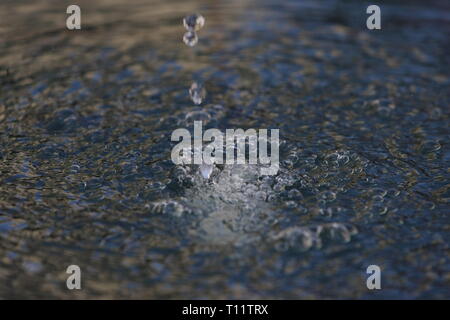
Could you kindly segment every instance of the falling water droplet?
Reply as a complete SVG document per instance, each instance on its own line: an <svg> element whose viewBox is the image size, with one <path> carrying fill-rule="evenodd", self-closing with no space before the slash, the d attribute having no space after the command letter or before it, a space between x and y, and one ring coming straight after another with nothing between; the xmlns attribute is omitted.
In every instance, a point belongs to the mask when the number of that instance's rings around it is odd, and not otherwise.
<svg viewBox="0 0 450 320"><path fill-rule="evenodd" d="M206 92L202 85L196 82L193 82L189 90L189 92L191 99L194 103L198 105L202 103L203 99L205 98Z"/></svg>
<svg viewBox="0 0 450 320"><path fill-rule="evenodd" d="M204 26L205 22L205 20L203 16L199 14L191 14L193 15L186 16L183 20L183 24L185 28L189 31L196 31L200 29Z"/></svg>
<svg viewBox="0 0 450 320"><path fill-rule="evenodd" d="M192 31L189 31L184 34L183 39L184 43L189 46L192 47L196 45L198 41L198 38L196 32Z"/></svg>
<svg viewBox="0 0 450 320"><path fill-rule="evenodd" d="M211 174L213 169L213 165L209 164L201 164L199 168L200 172L204 179L209 179L209 178Z"/></svg>

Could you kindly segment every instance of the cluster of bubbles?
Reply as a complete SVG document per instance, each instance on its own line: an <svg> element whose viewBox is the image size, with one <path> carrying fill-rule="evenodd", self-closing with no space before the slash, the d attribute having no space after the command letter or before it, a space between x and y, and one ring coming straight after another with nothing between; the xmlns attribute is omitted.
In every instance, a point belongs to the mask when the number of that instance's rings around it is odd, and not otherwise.
<svg viewBox="0 0 450 320"><path fill-rule="evenodd" d="M236 245L252 244L264 241L278 251L318 249L328 242L349 242L357 232L353 224L329 221L333 216L353 214L341 207L346 185L350 185L352 179L361 172L354 171L354 167L364 167L365 159L345 149L331 150L324 155L305 153L303 144L280 138L280 156L283 160L276 175L270 176L262 174L263 164L254 164L193 165L189 163L175 166L170 173L170 185L166 186L167 190L176 192L176 199L172 198L149 203L147 207L151 213L169 215L180 218L180 222L192 221L192 225L186 225L192 238L212 244L234 243ZM225 108L220 105L207 105L203 108L197 108L181 111L175 118L178 125L190 127L195 120L202 120L204 125L215 126L226 116ZM336 188L329 182L337 179L344 188ZM292 219L292 224L284 224L286 219ZM185 220L195 215L198 219Z"/></svg>
<svg viewBox="0 0 450 320"><path fill-rule="evenodd" d="M309 192L314 199L314 194L328 203L335 201L336 193L329 191L321 192L314 187L314 182L306 180L289 169L281 168L277 176L266 176L261 173L262 165L239 164L229 165L222 165L196 168L189 165L179 165L172 171L172 180L175 185L184 190L183 196L178 198L176 205L171 200L161 207L160 203L152 204L153 213L167 212L178 217L188 213L201 217L200 221L192 230L192 235L213 244L221 244L231 242L240 245L257 241L265 240L274 245L277 251L320 249L325 242L332 241L349 242L358 232L354 226L348 223L328 222L316 224L307 223L303 226L293 226L280 229L276 227L279 223L280 215L285 216L284 209L288 207L293 216L309 216L320 215L319 211L306 198ZM273 204L280 209L274 210ZM265 239L260 238L265 234ZM301 204L305 203L306 207Z"/></svg>
<svg viewBox="0 0 450 320"><path fill-rule="evenodd" d="M145 208L150 210L152 213L161 214L170 214L174 216L180 217L183 213L185 209L182 204L174 200L163 200L159 201L156 201L146 205Z"/></svg>
<svg viewBox="0 0 450 320"><path fill-rule="evenodd" d="M341 241L345 243L350 242L352 236L357 235L357 229L352 225L341 223L334 222L330 223L327 223L312 227L300 227L298 226L290 227L279 232L275 232L269 236L275 241L277 250L280 251L293 250L291 249L308 250L314 247L318 249L322 247L324 241L330 240Z"/></svg>

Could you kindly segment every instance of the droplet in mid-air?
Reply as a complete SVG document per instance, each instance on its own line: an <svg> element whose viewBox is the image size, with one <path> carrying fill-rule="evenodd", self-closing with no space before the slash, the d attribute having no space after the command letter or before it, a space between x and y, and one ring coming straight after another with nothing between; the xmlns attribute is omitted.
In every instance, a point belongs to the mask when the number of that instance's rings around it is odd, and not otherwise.
<svg viewBox="0 0 450 320"><path fill-rule="evenodd" d="M183 24L185 28L189 31L196 31L200 29L204 26L205 22L205 20L203 16L199 14L191 14L193 15L186 16L183 20Z"/></svg>
<svg viewBox="0 0 450 320"><path fill-rule="evenodd" d="M206 95L206 91L201 84L197 83L198 82L193 82L189 90L189 92L191 99L194 103L198 105L201 104L204 99Z"/></svg>
<svg viewBox="0 0 450 320"><path fill-rule="evenodd" d="M195 31L189 31L184 34L183 39L184 43L189 46L192 47L196 45L198 41L198 37Z"/></svg>
<svg viewBox="0 0 450 320"><path fill-rule="evenodd" d="M185 44L191 47L192 47L196 45L198 41L198 37L196 33L196 31L200 29L204 26L205 22L205 20L203 16L199 14L193 14L188 16L187 16L183 19L183 23L184 27L188 30L188 32L184 34L183 40Z"/></svg>

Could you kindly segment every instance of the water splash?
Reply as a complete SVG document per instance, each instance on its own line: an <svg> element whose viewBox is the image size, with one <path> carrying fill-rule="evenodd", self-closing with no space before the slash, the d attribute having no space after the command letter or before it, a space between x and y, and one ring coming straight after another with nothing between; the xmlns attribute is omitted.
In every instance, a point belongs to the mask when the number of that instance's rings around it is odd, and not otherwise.
<svg viewBox="0 0 450 320"><path fill-rule="evenodd" d="M212 172L214 167L213 165L203 164L199 166L199 170L204 179L209 179L210 176Z"/></svg>

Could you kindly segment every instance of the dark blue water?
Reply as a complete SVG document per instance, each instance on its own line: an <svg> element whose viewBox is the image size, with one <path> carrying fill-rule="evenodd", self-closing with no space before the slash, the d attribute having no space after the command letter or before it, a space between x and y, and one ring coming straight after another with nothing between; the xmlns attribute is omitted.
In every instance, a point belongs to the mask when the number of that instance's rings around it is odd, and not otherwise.
<svg viewBox="0 0 450 320"><path fill-rule="evenodd" d="M365 26L367 3L359 1L101 1L77 1L82 10L82 31L65 30L66 4L59 1L3 1L0 5L0 160L0 298L365 298L450 298L449 215L450 184L449 179L449 61L450 10L445 1L384 1L382 5L382 30L369 32ZM172 130L192 127L195 120L202 120L205 128L280 128L280 170L276 176L261 176L258 166L216 166L209 180L202 179L196 166L175 166L170 159ZM207 20L194 49L184 45L182 17L200 11ZM66 268L73 263L82 269L82 290L75 292L66 289ZM382 290L366 289L366 268L374 263L382 270ZM208 94L200 107L191 102L188 91L193 81L202 81Z"/></svg>

